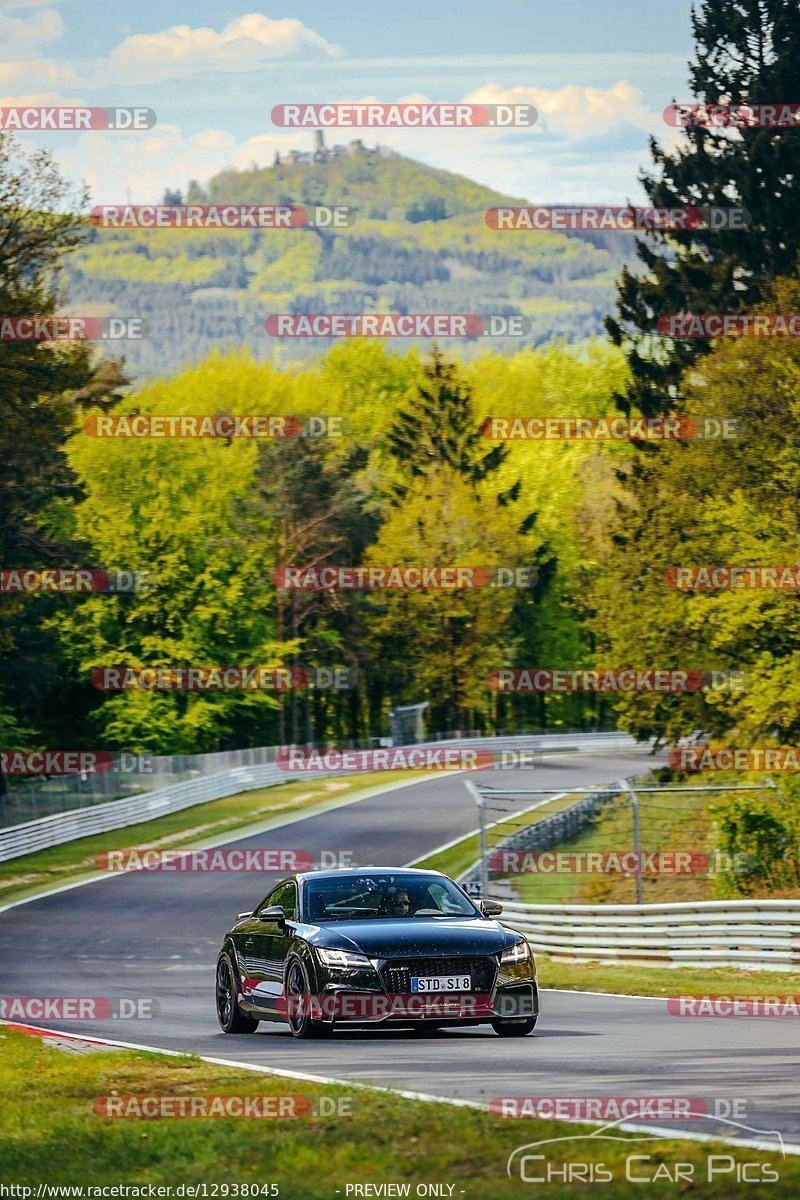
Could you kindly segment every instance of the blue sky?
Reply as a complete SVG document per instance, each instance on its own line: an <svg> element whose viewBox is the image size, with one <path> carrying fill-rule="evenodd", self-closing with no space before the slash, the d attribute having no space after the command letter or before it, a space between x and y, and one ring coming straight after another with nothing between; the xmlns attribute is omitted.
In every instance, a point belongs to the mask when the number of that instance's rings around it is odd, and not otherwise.
<svg viewBox="0 0 800 1200"><path fill-rule="evenodd" d="M529 201L622 203L641 198L636 171L647 162L647 139L651 133L670 145L677 135L663 123L662 110L674 99L689 100L686 65L692 50L689 0L666 0L646 7L631 0L461 0L412 0L402 5L351 0L342 5L310 1L224 8L208 3L81 3L77 0L0 0L0 106L30 104L144 105L157 111L159 124L148 132L25 133L25 143L48 146L70 178L87 181L94 203L158 200L166 186L181 187L192 177L204 180L226 166L269 165L276 149L309 148L311 133L273 128L269 111L278 103L358 100L515 101L535 104L541 116L534 130L364 131L368 145L376 140L432 165L459 172ZM328 139L345 142L361 133L342 129Z"/></svg>

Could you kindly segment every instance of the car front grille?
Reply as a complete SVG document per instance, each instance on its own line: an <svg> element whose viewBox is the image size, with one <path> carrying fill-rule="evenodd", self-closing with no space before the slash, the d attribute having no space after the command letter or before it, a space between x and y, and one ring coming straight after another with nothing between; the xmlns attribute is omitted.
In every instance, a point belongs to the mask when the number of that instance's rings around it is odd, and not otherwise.
<svg viewBox="0 0 800 1200"><path fill-rule="evenodd" d="M404 995L411 993L411 977L458 975L469 975L472 980L472 993L490 993L494 985L497 972L497 960L492 957L464 958L458 957L443 957L429 958L419 957L411 959L391 959L381 969L381 978L385 989L389 994Z"/></svg>

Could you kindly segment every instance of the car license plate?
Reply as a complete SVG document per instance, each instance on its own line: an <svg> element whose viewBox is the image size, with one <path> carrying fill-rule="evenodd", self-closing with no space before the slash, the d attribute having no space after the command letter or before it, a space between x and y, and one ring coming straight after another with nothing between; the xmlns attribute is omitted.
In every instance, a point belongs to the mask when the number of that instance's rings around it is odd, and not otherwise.
<svg viewBox="0 0 800 1200"><path fill-rule="evenodd" d="M446 976L412 977L411 982L412 993L433 992L466 992L471 990L472 985L471 976L467 975L450 975Z"/></svg>

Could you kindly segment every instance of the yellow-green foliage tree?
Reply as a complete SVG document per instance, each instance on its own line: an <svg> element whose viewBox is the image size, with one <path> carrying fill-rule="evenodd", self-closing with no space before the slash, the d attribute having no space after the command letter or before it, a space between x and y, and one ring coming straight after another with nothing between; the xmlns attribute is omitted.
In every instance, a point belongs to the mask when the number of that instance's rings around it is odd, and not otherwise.
<svg viewBox="0 0 800 1200"><path fill-rule="evenodd" d="M133 595L100 595L79 599L58 622L59 637L74 674L86 681L101 666L238 665L345 665L359 673L359 685L347 694L280 697L263 692L92 692L94 737L123 748L183 752L284 740L340 740L381 734L390 705L430 698L432 724L533 725L568 719L595 721L598 711L561 696L543 709L537 697L517 697L505 710L485 684L490 669L518 665L591 665L593 648L585 632L585 575L600 568L587 528L603 529L612 489L615 449L558 443L513 443L501 448L480 436L480 423L491 412L607 415L622 366L618 353L597 348L579 357L562 347L513 356L491 354L453 371L466 398L454 441L450 413L427 416L427 444L415 424L432 367L414 355L396 356L377 343L343 343L318 363L284 369L243 356L214 356L180 375L142 388L123 399L118 414L331 416L341 420L341 435L280 441L98 438L77 427L67 455L85 495L71 514L75 535L88 543L96 566L146 573L149 589ZM278 594L272 572L299 556L306 563L427 562L526 568L540 573L535 588L481 589L461 594ZM603 504L585 494L586 472L603 485ZM405 418L409 453L398 452L397 431Z"/></svg>

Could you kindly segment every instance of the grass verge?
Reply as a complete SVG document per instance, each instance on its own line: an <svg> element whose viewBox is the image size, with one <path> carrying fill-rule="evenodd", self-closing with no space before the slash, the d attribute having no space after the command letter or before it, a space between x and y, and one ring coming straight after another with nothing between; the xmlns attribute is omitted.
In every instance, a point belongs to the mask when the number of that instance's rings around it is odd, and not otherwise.
<svg viewBox="0 0 800 1200"><path fill-rule="evenodd" d="M445 850L437 851L414 864L417 868L440 870L454 878L464 873L477 862L480 856L480 835L476 832L461 839ZM578 796L566 794L557 796L545 802L537 801L541 809L537 816L532 816L530 821L531 825L574 803ZM513 831L509 822L500 822L490 834L491 844L503 835L504 826L509 832Z"/></svg>
<svg viewBox="0 0 800 1200"><path fill-rule="evenodd" d="M639 799L640 845L647 852L669 853L677 851L707 854L712 862L716 844L716 824L707 807L708 793L692 794L690 785L684 794L670 793L662 797L643 792ZM571 871L551 874L522 873L509 878L523 903L636 903L636 881L633 875L609 871L602 874L589 874ZM577 854L592 852L623 853L634 846L633 817L629 798L624 794L599 810L595 821L582 833L556 849ZM695 902L714 898L714 874L645 874L641 876L644 901L654 903Z"/></svg>
<svg viewBox="0 0 800 1200"><path fill-rule="evenodd" d="M157 847L162 848L201 847L239 832L245 834L250 827L265 825L272 819L290 818L296 814L353 799L358 795L427 777L425 772L399 771L395 772L378 771L340 779L326 778L313 781L305 780L237 794L103 834L94 835L0 863L0 904L43 892L55 887L99 874L95 864L95 856L105 851L135 847Z"/></svg>
<svg viewBox="0 0 800 1200"><path fill-rule="evenodd" d="M708 966L668 968L610 964L598 961L582 963L564 962L536 954L540 987L572 990L630 994L662 997L684 994L752 996L800 995L800 971L744 971L733 968Z"/></svg>
<svg viewBox="0 0 800 1200"><path fill-rule="evenodd" d="M44 1040L0 1027L0 1178L7 1184L35 1188L40 1184L169 1186L207 1184L209 1196L236 1196L232 1185L276 1185L281 1200L324 1200L347 1196L347 1184L408 1184L412 1197L420 1184L446 1185L433 1195L495 1200L528 1192L519 1178L506 1176L506 1159L517 1147L534 1141L569 1136L580 1138L535 1150L561 1172L572 1163L602 1164L612 1179L603 1183L603 1197L621 1198L639 1195L642 1185L626 1181L626 1157L646 1154L636 1165L636 1175L662 1175L647 1187L648 1196L674 1198L677 1186L664 1175L679 1163L691 1166L693 1177L679 1185L682 1198L730 1196L735 1161L751 1163L751 1179L768 1163L779 1174L778 1182L746 1184L747 1198L796 1196L800 1190L800 1159L769 1152L677 1140L594 1142L585 1139L594 1127L543 1120L504 1120L475 1109L414 1101L384 1093L291 1080L208 1064L191 1057L179 1058L134 1051L67 1052ZM310 1113L299 1117L188 1119L169 1117L123 1119L99 1115L94 1108L101 1097L145 1096L264 1096L289 1111ZM546 1194L554 1200L575 1196L576 1183L550 1182ZM729 1155L732 1165L708 1182L709 1155ZM534 1175L548 1168L538 1161L527 1166ZM405 1194L386 1189L349 1195ZM286 1096L303 1097L303 1101L278 1101Z"/></svg>
<svg viewBox="0 0 800 1200"><path fill-rule="evenodd" d="M415 868L441 871L455 879L476 863L480 855L480 841L479 834L475 833L467 836L445 850L435 853L415 862Z"/></svg>

